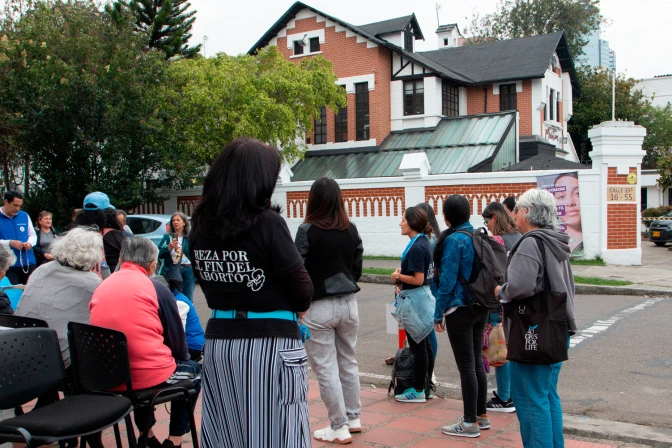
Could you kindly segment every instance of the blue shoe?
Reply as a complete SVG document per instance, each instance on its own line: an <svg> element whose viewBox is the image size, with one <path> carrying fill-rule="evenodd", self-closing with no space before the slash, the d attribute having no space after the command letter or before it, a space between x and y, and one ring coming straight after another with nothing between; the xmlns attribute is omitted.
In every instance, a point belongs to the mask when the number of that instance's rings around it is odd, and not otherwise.
<svg viewBox="0 0 672 448"><path fill-rule="evenodd" d="M409 388L402 393L397 395L395 395L395 399L400 402L422 403L426 402L426 397L424 391L418 392L413 388Z"/></svg>

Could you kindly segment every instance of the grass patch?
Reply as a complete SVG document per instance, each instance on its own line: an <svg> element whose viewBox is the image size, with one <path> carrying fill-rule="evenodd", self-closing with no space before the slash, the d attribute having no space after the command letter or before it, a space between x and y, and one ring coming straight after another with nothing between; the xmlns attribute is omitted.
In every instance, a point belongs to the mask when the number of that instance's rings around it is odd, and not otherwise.
<svg viewBox="0 0 672 448"><path fill-rule="evenodd" d="M582 259L570 260L571 265L582 266L606 266L606 264L602 258L598 257L597 258L591 259L585 259L587 260Z"/></svg>
<svg viewBox="0 0 672 448"><path fill-rule="evenodd" d="M400 261L400 257L382 256L364 256L363 259L366 260L385 260L396 261Z"/></svg>
<svg viewBox="0 0 672 448"><path fill-rule="evenodd" d="M391 275L395 270L396 269L386 268L370 268L364 267L362 270L363 274L387 275Z"/></svg>
<svg viewBox="0 0 672 448"><path fill-rule="evenodd" d="M623 286L632 285L634 282L627 281L607 279L594 277L588 277L574 276L575 283L580 284L588 285L609 286Z"/></svg>

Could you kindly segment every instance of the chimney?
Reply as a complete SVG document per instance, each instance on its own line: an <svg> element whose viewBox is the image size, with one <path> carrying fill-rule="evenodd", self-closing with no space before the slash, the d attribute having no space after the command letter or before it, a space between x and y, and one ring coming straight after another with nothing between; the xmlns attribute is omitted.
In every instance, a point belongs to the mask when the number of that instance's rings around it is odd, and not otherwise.
<svg viewBox="0 0 672 448"><path fill-rule="evenodd" d="M459 29L458 25L456 23L452 24L441 25L437 28L436 33L438 37L438 45L439 49L446 48L451 48L461 46L463 42L463 37Z"/></svg>

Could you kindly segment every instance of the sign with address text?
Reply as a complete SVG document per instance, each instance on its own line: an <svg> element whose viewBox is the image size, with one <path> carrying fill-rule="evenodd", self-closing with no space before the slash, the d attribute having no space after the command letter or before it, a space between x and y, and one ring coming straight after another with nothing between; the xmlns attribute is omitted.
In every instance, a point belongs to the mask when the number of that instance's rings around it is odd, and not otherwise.
<svg viewBox="0 0 672 448"><path fill-rule="evenodd" d="M629 203L636 203L637 200L636 195L636 191L637 187L628 185L607 185L607 203L619 202L622 203L624 202Z"/></svg>

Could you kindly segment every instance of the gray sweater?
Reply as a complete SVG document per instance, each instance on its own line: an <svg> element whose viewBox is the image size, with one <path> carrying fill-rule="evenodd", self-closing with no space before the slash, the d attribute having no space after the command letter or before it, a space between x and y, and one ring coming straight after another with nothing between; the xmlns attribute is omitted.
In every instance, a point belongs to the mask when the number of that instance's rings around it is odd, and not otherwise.
<svg viewBox="0 0 672 448"><path fill-rule="evenodd" d="M574 302L575 289L573 276L569 259L570 250L568 244L570 237L566 234L547 229L538 229L527 233L513 247L512 252L516 252L509 259L507 266L507 281L500 290L499 294L500 300L507 302L529 298L543 290L543 265L541 259L541 253L532 235L539 237L544 243L546 255L546 263L552 292L567 292L567 313L569 329L573 334L577 329L575 321Z"/></svg>
<svg viewBox="0 0 672 448"><path fill-rule="evenodd" d="M31 276L21 298L16 315L45 320L49 326L57 332L62 355L66 368L70 366L70 354L68 349L67 332L67 325L69 321L88 324L90 315L89 306L93 293L102 280L94 273L89 271L83 271L62 265L56 261L51 261L38 267Z"/></svg>

